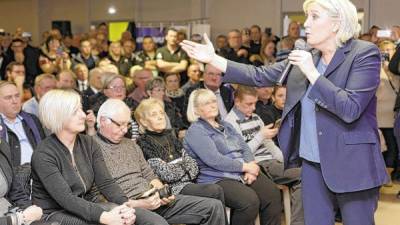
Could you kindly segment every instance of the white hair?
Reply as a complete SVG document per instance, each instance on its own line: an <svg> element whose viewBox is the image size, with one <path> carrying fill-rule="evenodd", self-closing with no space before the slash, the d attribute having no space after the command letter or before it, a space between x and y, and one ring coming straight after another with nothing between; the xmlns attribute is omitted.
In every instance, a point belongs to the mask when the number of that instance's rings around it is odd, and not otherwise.
<svg viewBox="0 0 400 225"><path fill-rule="evenodd" d="M61 132L64 126L64 123L68 121L73 114L81 107L81 98L79 94L75 91L70 89L55 89L48 92L40 99L39 104L39 117L43 125L53 133L57 133Z"/></svg>
<svg viewBox="0 0 400 225"><path fill-rule="evenodd" d="M123 118L123 120L129 121L131 118L131 111L127 105L122 100L116 99L108 99L101 105L97 114L97 127L100 128L100 125L101 117L104 117L114 119L119 118Z"/></svg>
<svg viewBox="0 0 400 225"><path fill-rule="evenodd" d="M350 39L353 38L357 38L360 32L361 28L360 24L358 22L358 17L357 10L354 4L348 0L306 0L303 4L303 9L306 13L311 4L315 3L323 8L328 11L329 16L333 18L338 19L339 25L336 35L336 46L340 47Z"/></svg>
<svg viewBox="0 0 400 225"><path fill-rule="evenodd" d="M216 96L211 90L205 89L197 89L191 93L189 98L187 112L187 118L190 123L194 122L198 120L200 116L196 113L197 110L199 106L203 105L213 100L216 100Z"/></svg>

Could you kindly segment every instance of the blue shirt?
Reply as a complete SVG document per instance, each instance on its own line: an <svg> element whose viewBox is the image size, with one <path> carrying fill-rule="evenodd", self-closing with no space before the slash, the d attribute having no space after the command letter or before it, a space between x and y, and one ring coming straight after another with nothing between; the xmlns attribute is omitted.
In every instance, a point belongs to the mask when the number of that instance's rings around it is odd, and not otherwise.
<svg viewBox="0 0 400 225"><path fill-rule="evenodd" d="M21 151L21 165L26 163L30 163L31 161L31 157L33 153L33 149L31 145L23 127L23 123L22 122L23 118L18 115L14 121L15 122L13 122L8 119L3 115L1 115L3 118L4 122L8 129L10 129L17 136L20 143ZM7 140L8 142L8 138L7 136Z"/></svg>
<svg viewBox="0 0 400 225"><path fill-rule="evenodd" d="M301 157L309 161L319 163L320 159L317 134L316 124L315 103L308 97L309 93L312 88L311 83L301 101L301 126L300 143L299 152ZM322 75L325 73L327 66L323 63L321 58L318 63L317 68L318 72Z"/></svg>

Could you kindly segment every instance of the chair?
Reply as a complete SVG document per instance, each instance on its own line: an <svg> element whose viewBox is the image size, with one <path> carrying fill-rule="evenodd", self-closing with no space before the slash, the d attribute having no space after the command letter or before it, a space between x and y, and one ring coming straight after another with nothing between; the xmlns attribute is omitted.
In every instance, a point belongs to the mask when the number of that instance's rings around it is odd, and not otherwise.
<svg viewBox="0 0 400 225"><path fill-rule="evenodd" d="M277 185L278 188L282 191L283 197L284 210L285 218L285 223L286 225L290 225L291 219L291 204L290 189L288 186L284 185Z"/></svg>

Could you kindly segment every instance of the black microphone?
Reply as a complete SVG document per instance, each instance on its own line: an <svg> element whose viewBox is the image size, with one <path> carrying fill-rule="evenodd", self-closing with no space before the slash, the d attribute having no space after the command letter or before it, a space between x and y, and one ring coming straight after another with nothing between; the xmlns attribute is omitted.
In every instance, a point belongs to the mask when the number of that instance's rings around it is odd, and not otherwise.
<svg viewBox="0 0 400 225"><path fill-rule="evenodd" d="M281 76L277 82L277 85L282 86L286 81L288 74L290 73L293 66L289 61L290 60L287 60L288 62L286 66L281 75ZM305 40L301 39L297 39L295 42L295 45L294 50L303 50L308 51L312 49L308 45Z"/></svg>

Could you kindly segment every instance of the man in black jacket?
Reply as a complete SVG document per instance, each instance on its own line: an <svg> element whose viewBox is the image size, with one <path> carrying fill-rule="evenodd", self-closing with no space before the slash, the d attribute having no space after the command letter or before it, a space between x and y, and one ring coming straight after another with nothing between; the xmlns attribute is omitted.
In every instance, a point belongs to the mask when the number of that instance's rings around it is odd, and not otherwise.
<svg viewBox="0 0 400 225"><path fill-rule="evenodd" d="M13 166L18 166L26 163L30 163L30 159L34 149L39 142L45 137L40 121L34 115L21 111L22 104L21 101L21 97L15 84L7 81L0 81L0 100L1 126L2 128L0 132L1 137L8 143L11 149L11 159Z"/></svg>
<svg viewBox="0 0 400 225"><path fill-rule="evenodd" d="M6 81L0 81L0 124L1 128L0 132L0 136L9 146L11 151L10 160L15 176L14 182L18 182L23 188L26 195L30 196L31 193L30 180L31 171L30 166L31 158L33 151L37 145L45 136L43 129L37 117L31 114L21 111L21 97L14 83Z"/></svg>

